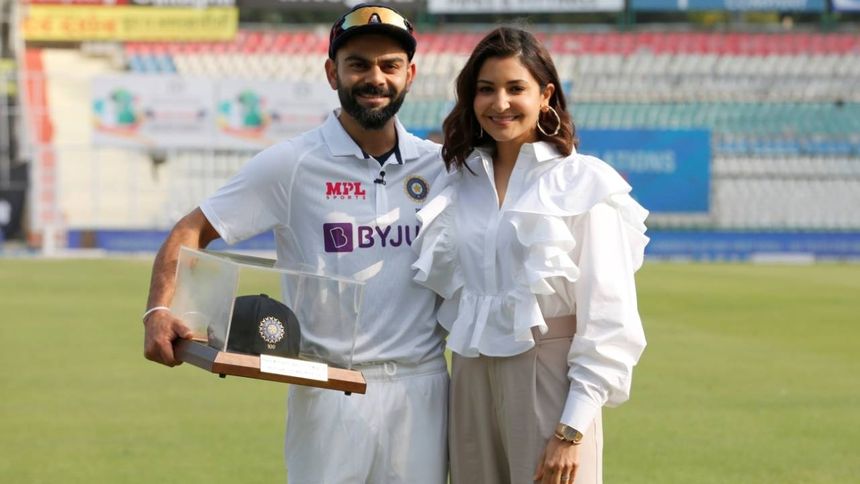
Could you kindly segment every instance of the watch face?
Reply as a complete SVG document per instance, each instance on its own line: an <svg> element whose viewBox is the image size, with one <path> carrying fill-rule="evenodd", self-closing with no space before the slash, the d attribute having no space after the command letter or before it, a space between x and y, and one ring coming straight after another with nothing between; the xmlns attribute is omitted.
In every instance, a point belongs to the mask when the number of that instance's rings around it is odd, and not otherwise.
<svg viewBox="0 0 860 484"><path fill-rule="evenodd" d="M578 443L583 439L583 434L575 429L569 426L565 425L560 425L558 430L564 440L574 443Z"/></svg>

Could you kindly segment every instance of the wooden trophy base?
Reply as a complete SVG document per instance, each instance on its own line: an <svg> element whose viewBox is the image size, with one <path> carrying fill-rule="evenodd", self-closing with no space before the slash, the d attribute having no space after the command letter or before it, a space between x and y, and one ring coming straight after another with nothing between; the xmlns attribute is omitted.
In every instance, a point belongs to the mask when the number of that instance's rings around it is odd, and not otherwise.
<svg viewBox="0 0 860 484"><path fill-rule="evenodd" d="M181 340L173 348L178 359L223 377L229 375L309 386L342 391L348 394L353 393L366 394L366 382L361 372L357 371L328 367L328 381L324 381L261 371L261 360L260 356L226 352L219 351L203 343L193 340Z"/></svg>

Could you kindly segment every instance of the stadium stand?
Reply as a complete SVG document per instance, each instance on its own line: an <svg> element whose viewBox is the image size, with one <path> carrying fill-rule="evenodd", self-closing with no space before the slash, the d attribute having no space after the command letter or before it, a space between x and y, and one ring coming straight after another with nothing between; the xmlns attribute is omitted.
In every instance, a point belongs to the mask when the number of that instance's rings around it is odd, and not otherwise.
<svg viewBox="0 0 860 484"><path fill-rule="evenodd" d="M90 82L97 75L116 72L114 68L106 58L87 55L77 50L60 49L28 50L30 71L26 74L32 85L28 92L39 94L29 99L28 110L32 121L37 128L37 135L57 149L45 149L46 143L33 156L49 158L38 165L42 169L34 177L34 189L39 196L51 202L42 208L47 212L40 217L46 222L72 227L139 228L168 223L160 214L166 194L151 173L152 167L147 153L118 149L94 148L89 144L92 137Z"/></svg>
<svg viewBox="0 0 860 484"><path fill-rule="evenodd" d="M844 208L856 204L860 186L860 94L860 36L842 33L691 33L687 32L555 33L540 35L553 54L573 105L572 113L579 129L656 128L676 129L703 128L712 131L713 165L713 212L710 217L655 214L651 221L671 228L705 224L718 228L843 230L860 228L860 217ZM328 41L323 31L244 31L232 43L160 44L127 44L125 51L129 70L141 73L175 72L179 75L324 81L321 65ZM408 127L429 132L437 130L453 102L453 79L481 34L472 32L441 32L421 34L420 74L400 117ZM190 165L202 162L189 152L170 160ZM193 193L205 193L204 187L218 183L206 178ZM187 167L193 174L187 183L209 175ZM216 155L240 164L241 156Z"/></svg>
<svg viewBox="0 0 860 484"><path fill-rule="evenodd" d="M561 75L575 84L577 99L581 101L702 101L827 100L844 95L844 100L860 100L860 93L850 88L860 73L860 41L852 34L707 34L647 32L643 33L549 34L541 36L555 56ZM319 77L320 54L325 52L327 38L320 32L275 33L271 32L244 32L232 43L151 44L133 43L126 46L128 65L133 72L176 72L182 75L231 76L274 79L302 78L313 80ZM415 94L419 98L451 98L450 81L480 35L463 33L439 33L421 35L422 50L419 54L423 77Z"/></svg>
<svg viewBox="0 0 860 484"><path fill-rule="evenodd" d="M781 33L603 32L590 33L553 31L539 34L555 57L578 129L658 128L663 129L708 129L711 134L711 210L705 214L653 213L648 226L671 229L860 231L860 213L848 208L860 206L860 89L860 35L849 33ZM83 148L82 142L92 135L80 120L91 116L87 81L98 74L121 71L145 75L175 75L190 79L199 78L326 82L322 67L328 42L325 28L288 27L282 30L241 30L233 42L128 42L118 52L44 51L45 76L60 81L49 93L59 142L67 147L60 155L61 202L67 227L136 228L166 228L221 184L245 162L252 151L197 150L165 150L163 163L154 164L147 153ZM438 130L453 101L455 76L483 31L439 31L420 34L419 76L399 116L409 128L428 135Z"/></svg>

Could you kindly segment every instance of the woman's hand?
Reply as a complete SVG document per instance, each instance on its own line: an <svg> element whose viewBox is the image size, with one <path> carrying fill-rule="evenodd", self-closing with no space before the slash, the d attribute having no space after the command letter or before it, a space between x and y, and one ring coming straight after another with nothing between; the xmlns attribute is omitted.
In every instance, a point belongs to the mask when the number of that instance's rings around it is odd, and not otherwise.
<svg viewBox="0 0 860 484"><path fill-rule="evenodd" d="M539 461L537 470L533 480L542 484L573 484L576 472L579 466L579 446L553 437L549 439L545 449Z"/></svg>

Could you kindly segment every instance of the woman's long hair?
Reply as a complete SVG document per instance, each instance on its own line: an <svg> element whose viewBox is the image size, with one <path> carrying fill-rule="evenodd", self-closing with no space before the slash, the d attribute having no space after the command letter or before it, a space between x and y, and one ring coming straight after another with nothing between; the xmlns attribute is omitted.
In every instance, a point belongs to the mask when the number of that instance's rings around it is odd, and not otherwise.
<svg viewBox="0 0 860 484"><path fill-rule="evenodd" d="M551 57L545 47L530 33L524 30L508 27L500 27L487 34L477 45L456 80L456 103L453 109L443 122L443 141L442 156L447 168L464 166L466 159L475 147L492 141L491 137L482 131L473 108L479 71L488 58L506 58L516 56L538 82L541 90L551 83L555 88L548 104L558 113L561 122L558 132L555 136L547 136L537 130L538 139L552 144L565 156L569 155L577 144L574 124L566 108L566 104L559 77ZM557 123L555 116L550 112L541 112L538 119L541 126L548 132L554 131Z"/></svg>

